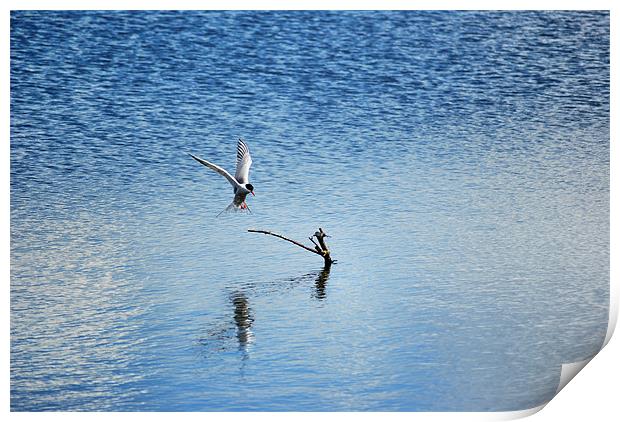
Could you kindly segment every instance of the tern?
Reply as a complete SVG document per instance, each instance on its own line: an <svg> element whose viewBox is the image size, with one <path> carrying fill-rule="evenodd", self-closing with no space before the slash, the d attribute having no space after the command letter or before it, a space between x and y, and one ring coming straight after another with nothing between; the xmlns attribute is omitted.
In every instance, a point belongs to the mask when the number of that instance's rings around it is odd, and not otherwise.
<svg viewBox="0 0 620 422"><path fill-rule="evenodd" d="M200 158L192 154L188 154L198 162L224 176L233 187L234 197L230 205L224 211L237 210L246 210L250 211L245 201L248 194L255 195L253 185L249 183L249 172L252 161L249 149L246 143L240 138L237 144L237 157L235 178L223 168Z"/></svg>

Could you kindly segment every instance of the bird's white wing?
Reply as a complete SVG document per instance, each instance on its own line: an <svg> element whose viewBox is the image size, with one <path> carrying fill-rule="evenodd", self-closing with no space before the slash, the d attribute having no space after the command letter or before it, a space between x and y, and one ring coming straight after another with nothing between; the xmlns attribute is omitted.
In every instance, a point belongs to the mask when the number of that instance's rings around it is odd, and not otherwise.
<svg viewBox="0 0 620 422"><path fill-rule="evenodd" d="M237 147L237 161L235 179L242 185L246 185L249 181L249 172L252 161L250 154L249 148L242 139L239 139Z"/></svg>
<svg viewBox="0 0 620 422"><path fill-rule="evenodd" d="M225 177L229 181L232 186L236 188L240 187L240 185L227 171L220 167L207 161L193 155L188 154L193 158L200 163L213 170Z"/></svg>

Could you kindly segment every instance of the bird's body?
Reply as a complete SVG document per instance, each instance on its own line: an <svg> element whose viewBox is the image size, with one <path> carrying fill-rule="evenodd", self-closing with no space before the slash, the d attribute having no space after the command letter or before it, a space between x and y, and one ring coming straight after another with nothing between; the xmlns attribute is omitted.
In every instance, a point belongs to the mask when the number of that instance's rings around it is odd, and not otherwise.
<svg viewBox="0 0 620 422"><path fill-rule="evenodd" d="M213 170L225 177L233 187L234 198L230 205L224 211L236 210L235 211L246 209L249 210L245 201L248 194L254 195L253 187L249 182L249 171L252 161L248 147L242 139L239 139L237 146L237 160L235 176L234 177L224 169L216 165L191 154L189 155L200 163Z"/></svg>
<svg viewBox="0 0 620 422"><path fill-rule="evenodd" d="M246 189L240 188L235 187L234 189L233 187L233 192L235 195L232 202L236 207L241 207L244 203L248 194L251 192Z"/></svg>

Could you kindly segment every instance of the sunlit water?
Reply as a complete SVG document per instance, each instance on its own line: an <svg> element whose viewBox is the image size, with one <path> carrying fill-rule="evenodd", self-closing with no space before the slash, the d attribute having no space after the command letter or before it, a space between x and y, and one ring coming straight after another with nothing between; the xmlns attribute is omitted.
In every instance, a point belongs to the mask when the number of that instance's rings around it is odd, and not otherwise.
<svg viewBox="0 0 620 422"><path fill-rule="evenodd" d="M553 397L562 363L590 357L602 345L607 323L609 271L609 13L307 12L303 13L91 12L25 12L11 14L11 410L511 410L535 406ZM188 151L234 170L235 142L240 135L248 142L255 162L250 175L258 196L248 198L253 213L217 215L232 200L232 190L222 177L191 160ZM321 258L276 238L245 232L260 227L303 241L322 226L337 264L324 271Z"/></svg>

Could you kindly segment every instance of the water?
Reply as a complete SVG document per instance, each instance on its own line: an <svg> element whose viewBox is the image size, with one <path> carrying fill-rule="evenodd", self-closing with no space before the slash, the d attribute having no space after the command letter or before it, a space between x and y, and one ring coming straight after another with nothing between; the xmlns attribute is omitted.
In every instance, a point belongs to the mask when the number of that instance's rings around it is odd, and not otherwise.
<svg viewBox="0 0 620 422"><path fill-rule="evenodd" d="M11 13L11 409L15 411L66 410L322 410L482 411L523 409L549 400L557 387L561 363L588 358L600 348L606 331L609 291L609 14L605 12L51 12L21 11ZM190 159L188 151L233 170L238 136L247 140L254 160L250 177L258 195L248 200L253 213L216 216L233 199L226 180ZM323 226L337 264L323 270L322 259L277 238L245 232L249 228L268 229L302 241Z"/></svg>

